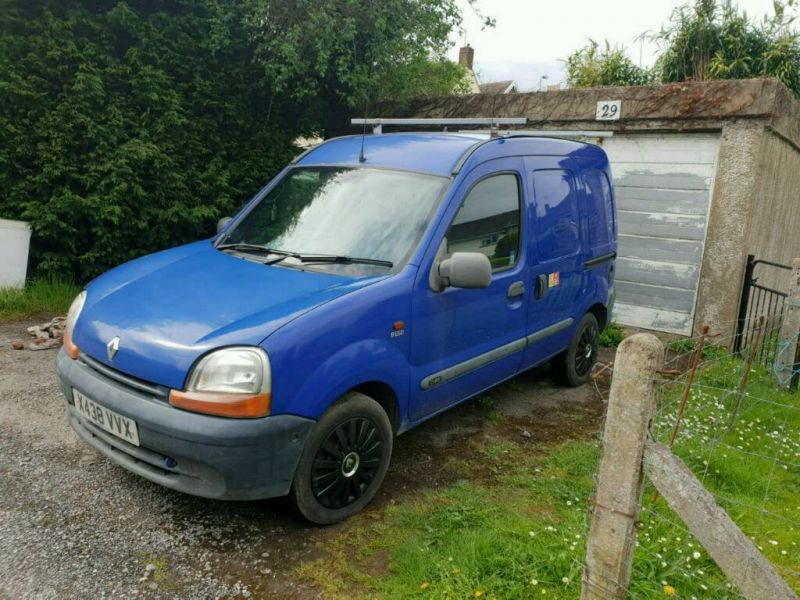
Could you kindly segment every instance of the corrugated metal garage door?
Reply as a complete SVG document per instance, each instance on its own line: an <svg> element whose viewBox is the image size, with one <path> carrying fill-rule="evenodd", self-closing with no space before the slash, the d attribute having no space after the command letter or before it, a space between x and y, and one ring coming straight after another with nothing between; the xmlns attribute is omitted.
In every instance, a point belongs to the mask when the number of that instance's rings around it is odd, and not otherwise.
<svg viewBox="0 0 800 600"><path fill-rule="evenodd" d="M619 246L616 281L617 301L613 317L617 323L661 331L685 334L691 333L706 232L707 219L719 145L719 134L675 134L647 135L619 135L603 140L603 146L609 156L616 190L618 214Z"/></svg>

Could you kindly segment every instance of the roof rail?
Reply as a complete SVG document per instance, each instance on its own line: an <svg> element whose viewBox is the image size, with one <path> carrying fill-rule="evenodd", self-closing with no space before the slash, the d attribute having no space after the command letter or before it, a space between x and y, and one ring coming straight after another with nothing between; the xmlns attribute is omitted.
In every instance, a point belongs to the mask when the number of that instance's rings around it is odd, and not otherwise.
<svg viewBox="0 0 800 600"><path fill-rule="evenodd" d="M450 126L488 126L492 130L502 125L527 125L527 117L485 117L483 118L351 118L351 125L373 126L373 134L381 134L384 125L407 126L441 126L446 128Z"/></svg>
<svg viewBox="0 0 800 600"><path fill-rule="evenodd" d="M499 133L499 137L541 137L561 139L570 138L608 138L613 137L615 131L607 130L506 130ZM491 133L488 131L480 131L470 130L469 133Z"/></svg>

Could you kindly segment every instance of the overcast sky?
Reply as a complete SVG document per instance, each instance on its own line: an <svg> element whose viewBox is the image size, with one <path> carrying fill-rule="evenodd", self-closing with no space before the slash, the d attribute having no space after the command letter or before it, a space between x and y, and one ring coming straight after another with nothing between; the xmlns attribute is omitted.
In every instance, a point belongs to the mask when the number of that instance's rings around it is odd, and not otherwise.
<svg viewBox="0 0 800 600"><path fill-rule="evenodd" d="M541 77L546 74L548 79L541 81L544 85L563 82L565 78L563 64L559 61L576 49L585 45L590 37L602 43L604 39L627 46L630 57L636 62L648 66L653 63L657 47L649 42L640 42L636 39L643 32L656 31L667 21L673 9L686 2L678 0L478 0L478 7L483 13L496 19L496 28L481 31L481 22L469 6L467 0L458 0L463 10L467 41L475 50L475 68L482 82L510 79L516 80L521 90L538 89ZM772 0L738 0L737 4L750 15L758 18L767 13L772 14ZM463 45L464 37L454 37L455 46L450 53L452 60L457 60L459 47Z"/></svg>

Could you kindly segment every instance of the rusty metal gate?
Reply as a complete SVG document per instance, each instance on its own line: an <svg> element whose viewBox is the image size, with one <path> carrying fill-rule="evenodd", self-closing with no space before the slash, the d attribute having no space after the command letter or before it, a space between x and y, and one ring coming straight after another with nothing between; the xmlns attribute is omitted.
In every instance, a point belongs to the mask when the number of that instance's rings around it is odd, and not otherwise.
<svg viewBox="0 0 800 600"><path fill-rule="evenodd" d="M756 259L754 255L748 255L738 314L736 334L733 349L737 354L756 344L756 360L767 367L771 367L778 349L778 335L781 325L788 295L786 291L764 283L765 278L771 281L780 281L780 277L775 276L780 272L793 270L790 266L765 260Z"/></svg>

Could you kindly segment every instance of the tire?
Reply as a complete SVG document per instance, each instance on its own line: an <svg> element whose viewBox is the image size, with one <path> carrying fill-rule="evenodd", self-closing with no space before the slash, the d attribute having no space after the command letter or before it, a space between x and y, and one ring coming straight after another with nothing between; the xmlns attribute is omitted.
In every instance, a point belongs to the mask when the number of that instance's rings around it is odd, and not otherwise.
<svg viewBox="0 0 800 600"><path fill-rule="evenodd" d="M386 412L375 400L358 392L349 392L326 412L313 428L306 442L294 477L291 495L298 511L310 522L325 525L339 522L362 510L375 496L382 483L390 462L393 442L392 427Z"/></svg>
<svg viewBox="0 0 800 600"><path fill-rule="evenodd" d="M577 328L568 348L553 361L557 374L564 384L570 387L577 387L584 384L588 380L597 359L597 353L599 334L599 326L596 318L592 313L587 313L580 322Z"/></svg>

